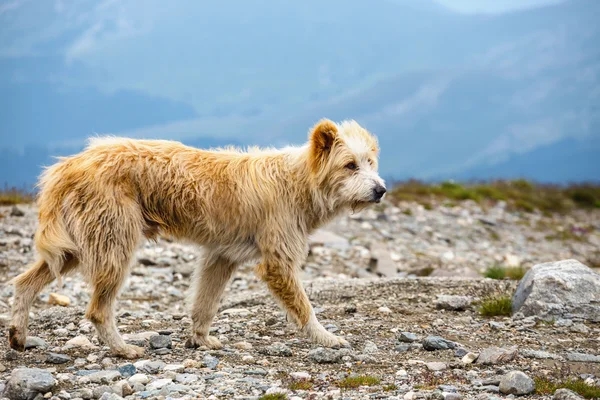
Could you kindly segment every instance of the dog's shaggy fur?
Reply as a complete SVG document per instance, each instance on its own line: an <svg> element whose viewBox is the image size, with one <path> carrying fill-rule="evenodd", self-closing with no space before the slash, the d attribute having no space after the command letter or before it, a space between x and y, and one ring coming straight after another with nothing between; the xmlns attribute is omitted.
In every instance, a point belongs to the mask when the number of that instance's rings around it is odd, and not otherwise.
<svg viewBox="0 0 600 400"><path fill-rule="evenodd" d="M195 275L192 311L193 331L187 345L220 348L220 342L209 334L209 328L216 313L223 290L238 264L260 258L257 272L292 320L315 342L330 347L348 344L345 340L325 330L317 320L297 272L307 253L307 238L311 232L345 210L362 208L381 199L385 191L384 181L377 174L377 139L352 120L338 124L323 119L310 130L308 143L302 147L291 147L280 150L199 150L171 141L112 138L94 139L84 151L74 156L62 158L42 174L38 199L39 223L34 242L40 257L29 269L12 280L16 286L9 337L12 349L24 350L30 305L45 285L71 271L79 270L90 285L92 294L85 316L96 326L99 337L117 355L135 359L143 354L144 349L124 343L117 329L114 316L115 299L128 273L133 253L143 239L166 235L181 240L191 241L204 247L205 256Z"/></svg>

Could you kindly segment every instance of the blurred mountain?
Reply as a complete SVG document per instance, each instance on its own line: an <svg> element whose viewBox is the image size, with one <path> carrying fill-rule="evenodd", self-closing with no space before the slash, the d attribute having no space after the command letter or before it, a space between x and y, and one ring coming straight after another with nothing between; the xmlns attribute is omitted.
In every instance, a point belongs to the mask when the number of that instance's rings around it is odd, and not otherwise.
<svg viewBox="0 0 600 400"><path fill-rule="evenodd" d="M266 0L174 3L168 9L159 1L95 2L90 1L27 3L0 13L0 66L0 183L32 183L41 155L23 150L32 145L54 155L66 146L80 146L88 135L107 133L139 137L156 137L200 142L278 145L303 142L311 125L324 116L335 120L354 118L380 137L382 174L398 178L477 177L519 174L530 179L563 181L588 179L600 170L600 159L589 156L600 134L600 2L593 0L576 0L501 14L460 14L433 1L399 0L300 2ZM564 160L553 168L541 168L554 158Z"/></svg>

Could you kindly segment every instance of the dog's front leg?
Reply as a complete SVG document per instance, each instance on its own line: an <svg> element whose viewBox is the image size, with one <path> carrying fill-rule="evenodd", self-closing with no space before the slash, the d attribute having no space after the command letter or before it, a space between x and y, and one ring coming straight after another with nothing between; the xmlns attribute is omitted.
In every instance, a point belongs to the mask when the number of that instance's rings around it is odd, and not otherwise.
<svg viewBox="0 0 600 400"><path fill-rule="evenodd" d="M193 331L191 336L186 343L186 347L197 348L195 347L205 346L212 349L217 349L222 347L221 342L216 338L209 335L209 329L216 314L222 294L236 267L236 264L221 256L213 254L207 254L205 258L204 263L199 270L195 271L193 277L194 291L192 295L193 299L192 312Z"/></svg>
<svg viewBox="0 0 600 400"><path fill-rule="evenodd" d="M346 340L327 331L320 323L316 317L307 295L302 285L298 275L298 263L290 262L289 257L287 262L279 257L265 257L264 261L259 265L257 270L258 274L266 283L270 290L292 319L311 340L324 346L329 347L350 346Z"/></svg>

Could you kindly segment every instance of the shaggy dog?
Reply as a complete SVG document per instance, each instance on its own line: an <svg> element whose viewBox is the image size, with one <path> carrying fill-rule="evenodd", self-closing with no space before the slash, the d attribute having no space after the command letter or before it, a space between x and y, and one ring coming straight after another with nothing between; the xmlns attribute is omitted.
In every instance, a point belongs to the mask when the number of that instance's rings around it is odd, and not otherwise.
<svg viewBox="0 0 600 400"><path fill-rule="evenodd" d="M45 170L40 180L39 205L39 225L34 239L39 258L27 271L14 278L15 293L9 337L10 347L22 351L25 344L30 306L42 288L56 278L61 287L61 276L78 269L90 285L92 292L86 316L96 327L99 338L117 355L129 358L141 357L144 349L124 342L115 324L114 307L116 298L127 276L134 251L143 239L164 235L202 245L205 251L203 263L195 273L192 310L193 330L187 343L189 347L221 348L220 342L208 333L225 286L239 264L252 260L261 260L256 271L287 314L312 341L328 347L348 346L344 339L329 332L318 322L298 276L298 271L308 252L307 238L314 230L345 210L362 208L380 201L386 191L384 183L377 172L379 150L376 138L354 121L346 121L339 124L325 119L313 126L305 146L271 150L251 149L245 152L227 149L208 151L188 147L173 141L108 138L93 139L83 152L63 159Z"/></svg>

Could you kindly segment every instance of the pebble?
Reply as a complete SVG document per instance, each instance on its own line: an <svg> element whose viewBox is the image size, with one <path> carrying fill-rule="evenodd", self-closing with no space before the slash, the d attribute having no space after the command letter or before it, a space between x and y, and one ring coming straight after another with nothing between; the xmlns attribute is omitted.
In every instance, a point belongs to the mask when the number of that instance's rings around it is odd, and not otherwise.
<svg viewBox="0 0 600 400"><path fill-rule="evenodd" d="M48 344L42 339L38 337L32 336L27 336L25 346L26 349L35 348L47 348Z"/></svg>
<svg viewBox="0 0 600 400"><path fill-rule="evenodd" d="M506 363L513 360L517 353L517 347L505 348L493 347L487 348L480 352L479 356L477 359L477 364L488 365L494 365L499 364Z"/></svg>
<svg viewBox="0 0 600 400"><path fill-rule="evenodd" d="M556 390L553 396L553 400L580 400L584 399L583 397L574 392L570 390L565 388L561 388Z"/></svg>
<svg viewBox="0 0 600 400"><path fill-rule="evenodd" d="M149 344L151 349L158 349L171 348L172 344L171 336L169 335L154 335L149 337Z"/></svg>
<svg viewBox="0 0 600 400"><path fill-rule="evenodd" d="M118 368L118 372L120 373L122 377L127 378L128 378L136 374L137 370L135 366L134 365L129 363L122 366Z"/></svg>
<svg viewBox="0 0 600 400"><path fill-rule="evenodd" d="M469 352L461 359L461 362L464 364L472 364L477 359L479 355L475 353Z"/></svg>
<svg viewBox="0 0 600 400"><path fill-rule="evenodd" d="M461 311L466 309L470 306L472 302L472 298L468 296L446 295L438 295L436 302L435 301L436 308L445 310L454 311Z"/></svg>
<svg viewBox="0 0 600 400"><path fill-rule="evenodd" d="M145 385L146 384L150 381L149 377L145 374L137 373L130 377L129 376L128 382L131 384L141 384Z"/></svg>
<svg viewBox="0 0 600 400"><path fill-rule="evenodd" d="M535 391L535 384L533 380L528 376L524 373L520 371L511 371L505 375L501 378L499 387L499 391L504 394L524 395L532 393Z"/></svg>
<svg viewBox="0 0 600 400"><path fill-rule="evenodd" d="M321 364L336 363L340 361L343 355L339 350L327 348L319 347L308 352L308 358L312 361Z"/></svg>
<svg viewBox="0 0 600 400"><path fill-rule="evenodd" d="M426 362L426 367L431 371L441 371L447 369L447 365L445 363L441 362L428 362L427 364Z"/></svg>
<svg viewBox="0 0 600 400"><path fill-rule="evenodd" d="M3 396L7 397L12 400L31 400L52 390L56 384L56 380L51 373L45 370L36 368L17 368L12 371L4 389Z"/></svg>
<svg viewBox="0 0 600 400"><path fill-rule="evenodd" d="M62 364L71 361L71 357L67 355L55 353L48 353L46 358L46 362L48 363L57 364Z"/></svg>
<svg viewBox="0 0 600 400"><path fill-rule="evenodd" d="M440 350L453 349L456 347L456 343L442 338L438 336L428 336L423 340L422 344L424 349L430 351Z"/></svg>
<svg viewBox="0 0 600 400"><path fill-rule="evenodd" d="M90 348L95 347L86 336L78 336L74 338L69 340L65 343L65 344L64 348Z"/></svg>
<svg viewBox="0 0 600 400"><path fill-rule="evenodd" d="M207 355L203 358L202 363L205 368L215 369L219 363L219 359L215 357L208 355Z"/></svg>
<svg viewBox="0 0 600 400"><path fill-rule="evenodd" d="M259 350L259 353L272 356L291 357L293 354L290 348L284 344L279 342L276 342L271 345Z"/></svg>
<svg viewBox="0 0 600 400"><path fill-rule="evenodd" d="M415 333L407 332L401 332L398 337L399 342L410 343L417 341L418 339L417 335L413 334Z"/></svg>

